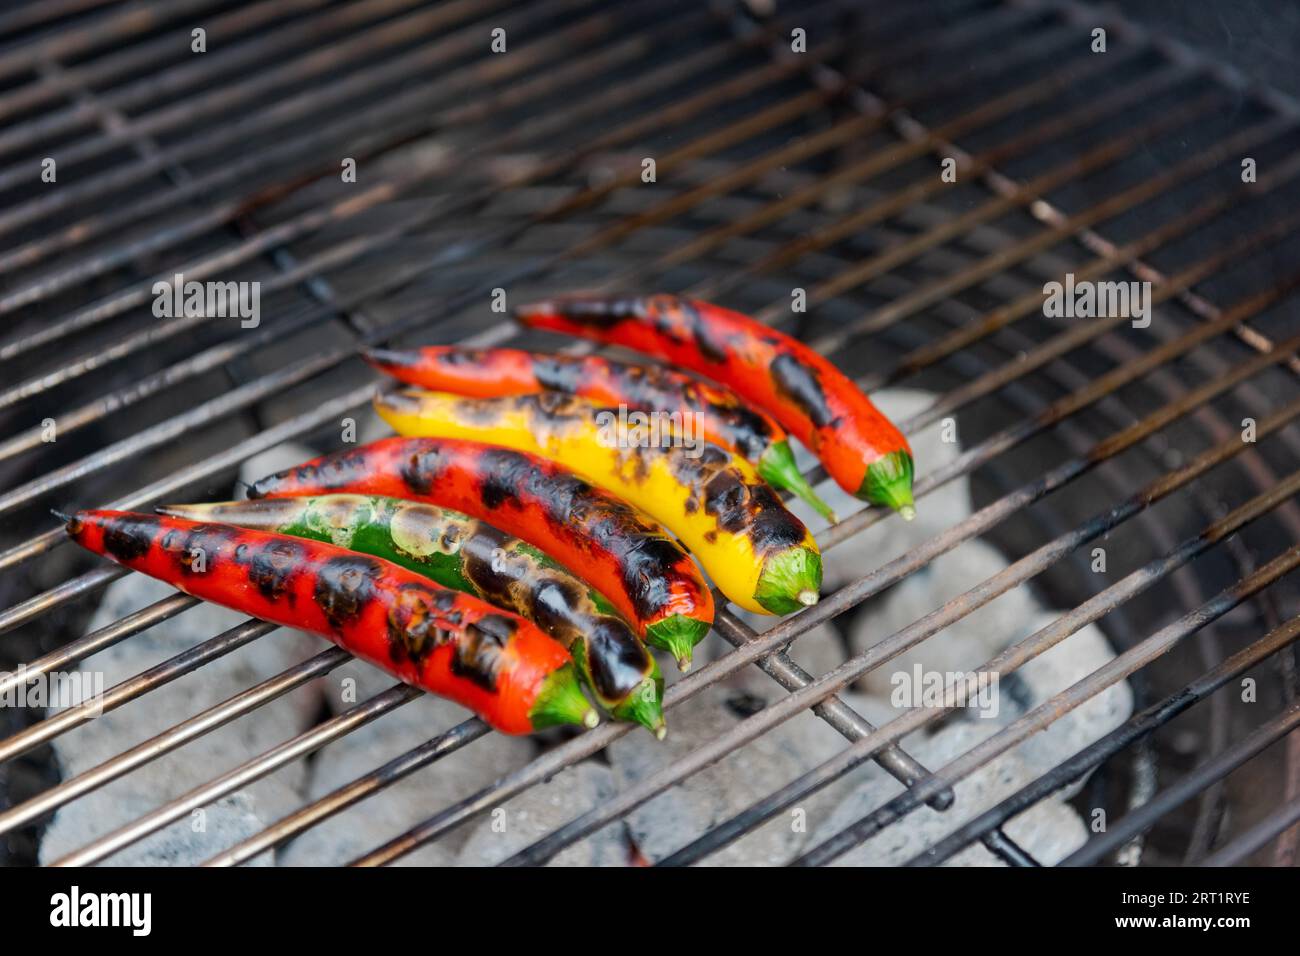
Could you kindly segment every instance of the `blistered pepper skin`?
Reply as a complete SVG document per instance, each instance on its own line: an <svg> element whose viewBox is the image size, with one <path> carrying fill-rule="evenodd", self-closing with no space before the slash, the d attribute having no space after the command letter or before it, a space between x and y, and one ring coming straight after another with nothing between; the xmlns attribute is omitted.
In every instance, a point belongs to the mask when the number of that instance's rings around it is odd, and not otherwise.
<svg viewBox="0 0 1300 956"><path fill-rule="evenodd" d="M599 704L619 718L640 722L659 737L663 734L662 696L663 678L653 657L604 597L536 548L468 515L428 504L381 496L338 494L318 497L286 498L162 506L157 512L185 519L221 523L325 542L385 559L454 590L465 592L530 620L569 650L587 687Z"/></svg>
<svg viewBox="0 0 1300 956"><path fill-rule="evenodd" d="M559 465L519 451L470 440L391 438L328 455L253 483L248 494L253 498L313 495L342 492L382 495L426 502L464 512L532 544L573 571L601 592L649 644L669 651L679 660L709 631L714 613L712 594L687 553L666 529L649 517Z"/></svg>
<svg viewBox="0 0 1300 956"><path fill-rule="evenodd" d="M554 392L585 398L597 404L649 411L665 411L694 416L704 440L742 455L773 486L799 496L830 521L836 518L799 472L784 429L778 422L730 391L685 374L659 366L646 366L599 357L530 352L505 348L476 349L454 346L430 346L412 350L368 349L363 355L375 368L406 384L478 398L488 398Z"/></svg>
<svg viewBox="0 0 1300 956"><path fill-rule="evenodd" d="M66 531L77 543L124 566L166 582L188 594L264 620L316 633L407 683L464 705L504 734L525 734L556 723L594 723L596 716L578 690L572 660L563 647L532 624L469 595L448 590L388 562L327 544L226 525L118 511L81 511L70 518Z"/></svg>
<svg viewBox="0 0 1300 956"><path fill-rule="evenodd" d="M618 413L575 397L550 393L480 400L439 392L410 390L377 395L374 405L381 416L401 434L420 437L475 438L553 459L645 511L673 531L690 549L728 600L756 613L788 613L816 602L821 581L821 562L818 547L805 525L791 513L744 459L711 444L685 446L677 433L646 434L617 432Z"/></svg>
<svg viewBox="0 0 1300 956"><path fill-rule="evenodd" d="M827 471L847 492L873 503L892 507L907 519L914 515L912 488L913 468L912 452L904 436L847 377L821 355L796 340L748 316L704 302L665 294L631 298L564 296L519 307L514 313L520 323L630 348L716 380L765 410L820 458Z"/></svg>

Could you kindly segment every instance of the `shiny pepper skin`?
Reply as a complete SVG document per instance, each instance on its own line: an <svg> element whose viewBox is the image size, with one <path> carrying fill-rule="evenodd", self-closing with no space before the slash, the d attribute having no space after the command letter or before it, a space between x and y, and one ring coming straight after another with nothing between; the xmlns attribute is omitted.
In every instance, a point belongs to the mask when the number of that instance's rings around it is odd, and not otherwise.
<svg viewBox="0 0 1300 956"><path fill-rule="evenodd" d="M117 511L81 511L69 518L66 532L80 545L131 569L166 582L188 594L270 622L316 633L407 683L464 705L501 732L520 735L563 722L592 726L598 718L579 690L570 654L531 623L468 595L448 590L391 563L326 544L220 524Z"/></svg>
<svg viewBox="0 0 1300 956"><path fill-rule="evenodd" d="M844 490L871 503L891 507L907 520L915 515L912 490L913 458L905 437L842 372L822 356L795 339L745 315L709 303L668 295L628 298L564 296L519 307L514 314L521 324L624 346L713 379L761 407L818 456L828 472Z"/></svg>
<svg viewBox="0 0 1300 956"><path fill-rule="evenodd" d="M551 556L600 591L650 645L669 651L681 664L690 660L690 649L707 634L714 617L712 594L685 550L657 521L564 468L541 457L471 440L391 438L328 455L253 483L249 493L253 498L313 495L340 492L375 494L421 501L464 512L526 541Z"/></svg>

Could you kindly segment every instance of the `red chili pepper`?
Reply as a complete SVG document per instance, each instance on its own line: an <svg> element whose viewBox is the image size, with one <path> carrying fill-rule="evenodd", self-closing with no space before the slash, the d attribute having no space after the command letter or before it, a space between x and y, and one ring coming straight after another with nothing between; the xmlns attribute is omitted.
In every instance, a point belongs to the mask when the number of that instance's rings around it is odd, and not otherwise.
<svg viewBox="0 0 1300 956"><path fill-rule="evenodd" d="M686 551L660 523L560 466L531 454L469 440L432 438L390 438L323 457L255 482L249 497L280 497L346 492L381 495L424 501L470 514L541 549L599 590L637 629L647 643L668 651L680 662L689 661L691 648L706 634L713 621L713 596Z"/></svg>
<svg viewBox="0 0 1300 956"><path fill-rule="evenodd" d="M515 317L523 324L628 347L715 379L766 410L820 458L826 469L845 490L872 503L890 506L909 519L914 515L912 488L913 460L907 440L845 375L818 353L794 339L747 316L702 302L664 294L640 298L561 297L517 308Z"/></svg>
<svg viewBox="0 0 1300 956"><path fill-rule="evenodd" d="M623 405L633 409L697 415L703 439L737 453L753 464L761 477L770 484L799 496L830 521L837 519L799 472L784 429L776 421L731 392L685 374L657 366L645 366L598 357L537 353L505 348L471 349L454 346L432 346L408 351L372 349L363 353L368 362L387 374L406 383L477 398L491 398L552 392L581 396L598 404Z"/></svg>
<svg viewBox="0 0 1300 956"><path fill-rule="evenodd" d="M504 733L522 734L564 722L593 726L598 718L579 690L573 661L564 647L527 621L466 594L450 590L386 561L319 542L211 523L118 511L82 511L69 518L66 531L79 544L124 566L166 582L191 595L278 624L314 632L407 683L458 702Z"/></svg>

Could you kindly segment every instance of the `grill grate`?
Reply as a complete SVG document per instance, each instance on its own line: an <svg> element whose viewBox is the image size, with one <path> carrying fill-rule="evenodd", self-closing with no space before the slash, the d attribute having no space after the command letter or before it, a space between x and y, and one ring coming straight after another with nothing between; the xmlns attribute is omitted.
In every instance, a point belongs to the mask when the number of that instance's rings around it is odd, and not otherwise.
<svg viewBox="0 0 1300 956"><path fill-rule="evenodd" d="M291 439L320 437L367 403L375 386L354 358L357 345L395 340L502 343L516 330L480 321L493 289L665 289L717 299L798 332L873 388L908 382L940 393L932 405L899 425L908 434L960 413L969 444L951 463L919 474L918 498L969 475L985 501L973 514L762 634L722 611L715 631L735 649L673 683L668 708L754 665L789 693L520 852L510 863L540 863L810 707L850 743L838 755L791 782L756 781L755 802L662 862L698 862L870 759L908 789L796 861L825 864L924 805L945 810L959 781L1115 683L1129 678L1150 702L1127 723L953 833L913 863L940 863L977 840L1009 865L1037 865L1000 827L1092 768L1129 761L1130 811L1065 863L1136 859L1144 833L1185 833L1186 859L1293 861L1300 796L1300 736L1286 738L1271 812L1219 833L1232 776L1300 721L1293 654L1300 609L1281 583L1300 561L1300 395L1295 321L1297 120L1292 103L1112 16L1069 4L965 0L871 12L830 0L762 21L743 6L548 0L518 7L499 0L140 4L68 0L4 14L0 55L0 313L10 317L0 345L5 596L0 661L25 664L0 689L73 665L195 605L178 594L81 637L92 596L125 572L70 554L48 506L146 507L177 495L211 495L246 458ZM1096 621L1123 653L943 767L923 767L899 742L942 716L919 709L877 728L837 696L859 677L1031 579L1073 609L987 662L1004 676ZM1025 557L824 675L807 674L785 651L800 635L865 603L965 542L982 535ZM0 812L0 833L31 833L53 811L339 667L349 655L331 648ZM65 856L59 863L92 864L419 697L400 684L291 738ZM388 864L605 748L629 728L611 723L570 739L357 859L363 865ZM487 734L473 718L320 798L211 859L216 864L244 863ZM1041 322L1042 283L1062 274L1149 280L1160 319L1138 332L1124 318ZM258 279L266 300L262 327L238 333L201 317L153 318L151 287L179 271L189 279ZM250 620L109 689L101 707L147 706L150 692L257 640L274 628ZM1202 762L1158 793L1150 793L1151 736L1182 714L1207 711L1213 746ZM1278 668L1277 699L1235 740L1218 690L1264 660ZM93 717L89 705L40 718L0 739L0 761L11 766ZM1103 588L1077 569L1084 546L1113 534L1131 550L1131 572ZM864 509L818 536L824 551L855 538L889 516ZM39 184L42 157L58 157L58 188ZM359 161L359 183L338 183L340 157ZM1087 37L1106 26L1112 49L1093 55ZM506 29L509 55L490 54L489 32ZM1239 440L1242 416L1258 420L1258 444ZM210 53L190 54L193 27L206 29ZM809 312L791 313L790 288L806 288ZM1258 159L1258 182L1241 183L1240 161ZM794 26L808 30L807 53L790 52ZM655 158L657 182L641 184L642 157ZM936 174L944 158L956 160L956 185ZM1195 818L1176 828L1177 809L1195 799ZM1186 641L1201 649L1192 665L1174 652ZM44 418L57 420L59 441L43 441Z"/></svg>

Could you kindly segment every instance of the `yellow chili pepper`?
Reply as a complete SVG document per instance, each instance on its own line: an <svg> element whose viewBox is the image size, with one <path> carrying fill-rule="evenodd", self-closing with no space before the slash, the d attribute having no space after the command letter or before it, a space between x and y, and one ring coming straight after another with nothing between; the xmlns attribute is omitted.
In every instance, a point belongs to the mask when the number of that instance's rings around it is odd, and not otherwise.
<svg viewBox="0 0 1300 956"><path fill-rule="evenodd" d="M592 483L613 492L662 522L684 542L726 597L738 606L757 613L786 614L817 602L822 573L821 557L815 540L747 461L735 454L702 441L690 441L679 427L660 429L656 435L644 421L572 396L553 393L478 399L437 392L406 390L377 395L375 409L402 436L467 438L534 453L563 464Z"/></svg>

